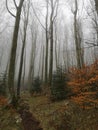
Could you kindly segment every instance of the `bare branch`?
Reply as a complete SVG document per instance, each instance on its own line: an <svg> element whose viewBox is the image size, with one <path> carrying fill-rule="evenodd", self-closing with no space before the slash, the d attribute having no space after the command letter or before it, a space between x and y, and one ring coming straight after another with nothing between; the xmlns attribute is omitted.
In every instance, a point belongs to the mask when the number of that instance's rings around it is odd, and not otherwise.
<svg viewBox="0 0 98 130"><path fill-rule="evenodd" d="M18 7L16 3L16 0L13 0L16 8L17 10Z"/></svg>
<svg viewBox="0 0 98 130"><path fill-rule="evenodd" d="M55 2L58 2L56 3L54 9L56 6L56 12L54 17L53 20L54 21L56 17L57 17L59 4L59 0ZM57 3L57 7L56 5Z"/></svg>
<svg viewBox="0 0 98 130"><path fill-rule="evenodd" d="M37 15L35 10L33 6L33 4L31 4L32 6L33 11L38 21L45 31L46 29L42 23L41 22Z"/></svg>
<svg viewBox="0 0 98 130"><path fill-rule="evenodd" d="M98 44L87 42L84 43L92 45L94 46L98 46Z"/></svg>
<svg viewBox="0 0 98 130"><path fill-rule="evenodd" d="M6 1L6 7L8 12L15 18L17 17L10 11L8 7L8 3L7 0Z"/></svg>

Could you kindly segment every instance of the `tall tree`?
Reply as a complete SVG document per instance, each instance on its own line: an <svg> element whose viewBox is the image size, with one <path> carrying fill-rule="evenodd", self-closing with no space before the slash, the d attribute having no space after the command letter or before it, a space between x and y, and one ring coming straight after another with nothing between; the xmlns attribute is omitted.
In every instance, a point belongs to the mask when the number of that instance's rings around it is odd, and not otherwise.
<svg viewBox="0 0 98 130"><path fill-rule="evenodd" d="M43 44L42 56L42 68L41 79L43 83L44 81L44 58L45 60L44 55L44 48L45 48Z"/></svg>
<svg viewBox="0 0 98 130"><path fill-rule="evenodd" d="M55 30L54 32L56 33L54 34L55 36L55 56L56 68L57 70L58 65L58 61L57 48L58 39L57 32L57 24L56 26L57 23L55 21L55 25L54 23L55 27L54 31Z"/></svg>
<svg viewBox="0 0 98 130"><path fill-rule="evenodd" d="M97 7L96 6L98 6L96 1L96 3L95 5L96 5L94 8L93 3L93 1L90 0L90 6L91 4L90 9L91 11L90 12L87 10L86 9L87 14L91 20L92 22L92 28L94 29L94 33L92 33L92 34L94 38L93 37L92 41L88 41L87 39L86 43L89 45L91 46L89 47L95 47L95 49L97 45L98 47L98 15L96 15L97 8L96 10ZM93 9L95 8L95 10Z"/></svg>
<svg viewBox="0 0 98 130"><path fill-rule="evenodd" d="M97 13L98 15L98 0L95 0L95 5Z"/></svg>
<svg viewBox="0 0 98 130"><path fill-rule="evenodd" d="M50 57L49 70L49 85L51 86L52 79L53 67L53 53L54 39L54 22L57 16L59 1L60 0L57 0L53 1L55 0L50 0L51 13L50 16Z"/></svg>
<svg viewBox="0 0 98 130"><path fill-rule="evenodd" d="M27 32L28 23L29 17L29 12L30 4L30 0L29 0L27 4L26 2L27 6L27 10L26 7L26 5L23 6L24 16L24 31L23 42L21 54L20 61L20 65L18 77L17 91L17 97L20 97L20 92L21 82L22 72L23 64L24 54L26 42Z"/></svg>
<svg viewBox="0 0 98 130"><path fill-rule="evenodd" d="M16 8L16 16L9 10L8 5L8 0L6 0L6 7L9 13L14 17L15 17L15 23L13 35L12 44L11 52L10 59L9 69L8 76L8 83L9 91L11 96L12 102L13 104L15 101L15 95L14 84L15 70L15 64L16 56L17 46L18 36L19 28L21 12L24 0L20 0L19 5L18 7L15 0L13 0L13 1Z"/></svg>
<svg viewBox="0 0 98 130"><path fill-rule="evenodd" d="M79 33L80 29L79 22L77 18L78 12L78 4L77 0L73 1L75 2L74 5L75 3L75 8L73 12L72 10L74 17L74 36L75 42L76 52L77 66L78 68L82 68L82 67L84 63L83 60L84 62L83 57L83 52L81 44L81 40L80 31Z"/></svg>
<svg viewBox="0 0 98 130"><path fill-rule="evenodd" d="M31 30L31 36L32 40L31 38L32 43L31 48L30 63L29 72L28 79L28 83L31 90L33 80L34 78L34 71L35 65L36 51L36 45L38 36L37 35L38 31L36 27L38 26L33 22L35 21L32 21Z"/></svg>
<svg viewBox="0 0 98 130"><path fill-rule="evenodd" d="M45 28L46 34L46 49L45 62L45 82L47 85L48 75L48 47L49 41L48 34L49 36L48 32L49 34L48 23L49 9L48 10L49 6L48 8L49 4L48 6L49 2L48 4L49 0L46 0L46 30Z"/></svg>

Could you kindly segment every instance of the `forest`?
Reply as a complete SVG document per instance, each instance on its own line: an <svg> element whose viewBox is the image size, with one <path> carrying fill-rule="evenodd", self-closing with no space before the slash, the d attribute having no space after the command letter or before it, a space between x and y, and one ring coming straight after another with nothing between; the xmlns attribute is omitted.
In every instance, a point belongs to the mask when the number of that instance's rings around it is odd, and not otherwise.
<svg viewBox="0 0 98 130"><path fill-rule="evenodd" d="M1 7L0 8L0 130L98 130L98 0L1 0L0 3Z"/></svg>

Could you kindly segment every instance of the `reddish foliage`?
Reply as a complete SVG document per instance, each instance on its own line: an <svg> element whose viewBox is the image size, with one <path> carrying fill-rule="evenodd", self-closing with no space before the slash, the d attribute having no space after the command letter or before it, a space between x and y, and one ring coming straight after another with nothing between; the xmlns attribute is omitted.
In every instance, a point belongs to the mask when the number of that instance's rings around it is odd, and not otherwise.
<svg viewBox="0 0 98 130"><path fill-rule="evenodd" d="M68 86L71 88L72 92L75 96L72 97L72 100L78 104L82 107L88 108L87 109L92 107L96 107L96 106L98 103L98 93L97 95L98 91L98 61L95 61L94 64L87 66L85 65L82 69L72 68L70 71L70 79L72 79L68 82Z"/></svg>
<svg viewBox="0 0 98 130"><path fill-rule="evenodd" d="M0 96L0 106L2 106L6 105L8 101L6 100L8 99L3 96Z"/></svg>

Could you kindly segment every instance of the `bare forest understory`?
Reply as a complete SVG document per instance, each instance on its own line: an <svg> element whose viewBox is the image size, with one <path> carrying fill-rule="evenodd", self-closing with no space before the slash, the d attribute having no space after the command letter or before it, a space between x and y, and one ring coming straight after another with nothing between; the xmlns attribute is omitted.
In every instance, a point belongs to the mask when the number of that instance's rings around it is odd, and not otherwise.
<svg viewBox="0 0 98 130"><path fill-rule="evenodd" d="M98 130L98 110L96 109L85 110L81 109L75 104L70 100L65 100L57 102L51 102L47 96L43 95L39 95L39 94L32 96L27 92L23 92L22 94L22 98L20 102L21 105L20 106L19 104L17 109L14 108L10 105L6 105L7 101L6 99L0 99L1 102L0 107L0 130Z"/></svg>

